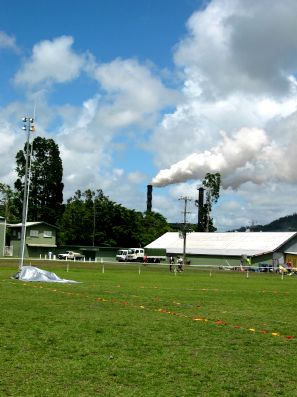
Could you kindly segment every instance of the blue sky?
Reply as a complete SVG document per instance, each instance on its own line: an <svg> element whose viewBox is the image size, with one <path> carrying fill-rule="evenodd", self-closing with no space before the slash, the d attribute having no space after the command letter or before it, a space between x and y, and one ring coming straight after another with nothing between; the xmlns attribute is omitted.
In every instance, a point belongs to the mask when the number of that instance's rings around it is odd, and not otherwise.
<svg viewBox="0 0 297 397"><path fill-rule="evenodd" d="M197 211L194 204L201 181L207 172L220 172L222 176L221 198L213 213L216 225L220 231L256 223L265 223L296 211L294 196L296 192L296 89L297 51L295 18L297 6L294 0L285 0L280 4L265 0L260 3L241 0L160 0L58 1L45 2L13 0L6 4L0 15L0 142L0 181L13 185L16 152L24 143L20 120L24 114L31 115L36 105L36 130L39 135L54 139L59 145L64 168L65 200L78 189L102 189L112 200L140 211L146 210L146 184L153 183L153 210L161 213L171 222L182 220L182 205L179 198L185 195L193 198L188 220L197 221Z"/></svg>
<svg viewBox="0 0 297 397"><path fill-rule="evenodd" d="M136 57L143 60L149 60L161 67L172 66L172 49L181 37L186 34L185 22L195 10L200 7L202 2L197 0L164 0L160 1L150 0L126 0L122 2L118 0L101 1L97 0L87 0L83 2L74 2L70 0L56 1L34 1L30 0L25 2L12 0L6 6L0 17L2 30L13 36L18 36L19 43L29 55L32 47L39 40L46 40L66 34L75 37L75 48L82 51L89 50L104 62L108 62L117 57L125 58Z"/></svg>

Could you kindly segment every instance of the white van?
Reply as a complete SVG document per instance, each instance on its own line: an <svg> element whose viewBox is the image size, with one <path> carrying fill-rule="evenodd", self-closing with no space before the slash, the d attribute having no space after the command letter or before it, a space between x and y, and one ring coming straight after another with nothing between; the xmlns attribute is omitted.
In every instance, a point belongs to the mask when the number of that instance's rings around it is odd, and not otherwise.
<svg viewBox="0 0 297 397"><path fill-rule="evenodd" d="M136 261L143 262L144 258L144 249L142 248L129 248L128 251L127 257L127 261Z"/></svg>
<svg viewBox="0 0 297 397"><path fill-rule="evenodd" d="M123 262L127 260L128 250L126 249L120 249L119 251L118 249L116 256L116 260L120 262Z"/></svg>

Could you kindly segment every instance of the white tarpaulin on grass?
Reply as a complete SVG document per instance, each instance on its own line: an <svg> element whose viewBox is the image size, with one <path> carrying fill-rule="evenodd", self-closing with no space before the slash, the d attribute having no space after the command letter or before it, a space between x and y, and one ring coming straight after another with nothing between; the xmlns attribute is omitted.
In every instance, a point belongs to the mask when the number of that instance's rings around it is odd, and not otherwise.
<svg viewBox="0 0 297 397"><path fill-rule="evenodd" d="M63 283L77 283L77 281L70 280L64 279L59 278L55 273L43 270L33 266L23 266L13 277L14 279L18 279L24 281L52 282Z"/></svg>

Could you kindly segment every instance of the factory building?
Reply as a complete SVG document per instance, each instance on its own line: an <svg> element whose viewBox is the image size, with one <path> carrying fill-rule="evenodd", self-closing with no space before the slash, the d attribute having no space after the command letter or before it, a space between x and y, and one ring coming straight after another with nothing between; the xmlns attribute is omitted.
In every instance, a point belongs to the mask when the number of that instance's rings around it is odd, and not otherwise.
<svg viewBox="0 0 297 397"><path fill-rule="evenodd" d="M185 250L187 259L191 261L191 265L212 265L223 266L227 264L234 266L238 266L243 258L250 258L252 265L257 265L263 263L268 263L275 266L289 262L297 267L297 232L244 232L208 233L194 233L187 233ZM155 253L171 256L183 256L184 241L179 232L167 232L144 248L152 254Z"/></svg>

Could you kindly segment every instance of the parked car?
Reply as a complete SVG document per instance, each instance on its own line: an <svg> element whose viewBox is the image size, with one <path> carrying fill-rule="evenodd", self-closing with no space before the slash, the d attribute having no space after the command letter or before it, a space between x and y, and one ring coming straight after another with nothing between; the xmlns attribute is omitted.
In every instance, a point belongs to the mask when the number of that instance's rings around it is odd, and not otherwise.
<svg viewBox="0 0 297 397"><path fill-rule="evenodd" d="M270 264L264 263L260 263L259 266L259 271L262 272L273 272L273 266Z"/></svg>
<svg viewBox="0 0 297 397"><path fill-rule="evenodd" d="M75 252L71 251L67 251L64 253L58 254L58 259L69 260L80 260L84 259L84 256L82 254Z"/></svg>

